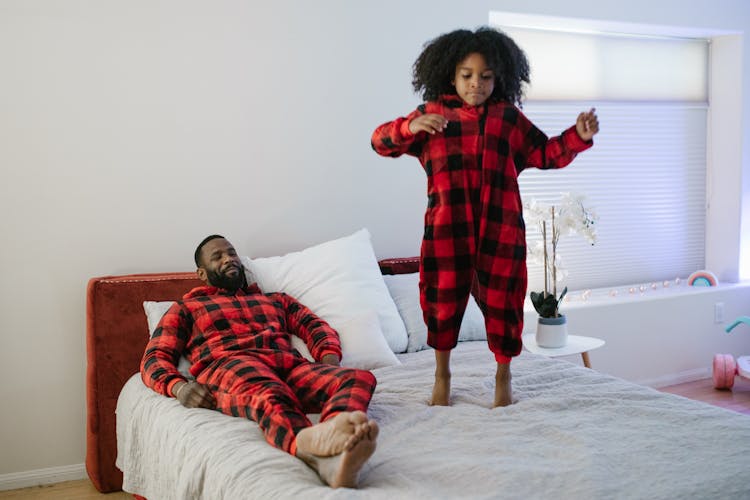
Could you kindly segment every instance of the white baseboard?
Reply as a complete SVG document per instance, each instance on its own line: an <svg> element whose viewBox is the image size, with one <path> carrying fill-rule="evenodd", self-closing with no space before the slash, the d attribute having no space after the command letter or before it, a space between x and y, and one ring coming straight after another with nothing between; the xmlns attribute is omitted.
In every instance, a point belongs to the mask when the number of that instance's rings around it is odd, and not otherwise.
<svg viewBox="0 0 750 500"><path fill-rule="evenodd" d="M660 388L683 383L709 378L712 376L711 368L707 367L675 373L650 379L638 380L636 383L654 388Z"/></svg>
<svg viewBox="0 0 750 500"><path fill-rule="evenodd" d="M86 479L87 475L84 464L76 464L74 465L62 466L0 475L0 491L9 490L68 481Z"/></svg>

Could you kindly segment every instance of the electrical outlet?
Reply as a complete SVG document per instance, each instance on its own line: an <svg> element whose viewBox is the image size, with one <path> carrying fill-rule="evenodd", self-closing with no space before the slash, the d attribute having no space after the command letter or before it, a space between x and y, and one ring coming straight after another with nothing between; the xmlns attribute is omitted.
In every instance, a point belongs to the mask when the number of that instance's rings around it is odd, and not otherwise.
<svg viewBox="0 0 750 500"><path fill-rule="evenodd" d="M717 302L719 303L715 303L714 312L714 322L717 323L723 323L724 321L724 303L722 302Z"/></svg>

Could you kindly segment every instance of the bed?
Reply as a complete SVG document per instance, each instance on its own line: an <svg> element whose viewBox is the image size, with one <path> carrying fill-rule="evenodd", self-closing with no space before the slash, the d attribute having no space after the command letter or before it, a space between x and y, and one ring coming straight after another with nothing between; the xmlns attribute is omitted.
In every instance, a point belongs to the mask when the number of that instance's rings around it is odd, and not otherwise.
<svg viewBox="0 0 750 500"><path fill-rule="evenodd" d="M750 417L634 384L560 359L550 359L524 351L512 364L515 405L490 409L494 388L494 363L476 321L477 310L470 300L459 343L452 356L452 407L427 406L434 369L434 355L425 345L419 323L415 258L375 260L368 234L358 233L356 246L350 240L332 252L328 242L287 256L247 260L249 276L266 288L280 288L306 297L300 299L341 331L345 361L368 364L379 381L368 412L381 428L377 449L360 474L360 489L331 489L323 485L317 475L301 461L268 445L255 423L209 410L183 408L176 400L158 395L143 385L137 372L153 318L144 314L144 302L162 303L174 300L199 283L193 272L97 277L90 280L87 292L87 472L99 492L124 490L149 499L330 498L394 499L399 498L750 498L747 445L750 441ZM346 318L336 317L336 311L357 309L354 302L340 308L339 302L356 300L355 295L367 296L366 305L390 310L390 317L377 316L383 335L378 348L368 339L348 339ZM329 271L338 267L367 268L367 278ZM385 332L395 310L404 333ZM339 281L322 283L310 268L323 269ZM342 296L330 301L331 285ZM389 353L371 354L386 345ZM362 348L361 357L346 354Z"/></svg>

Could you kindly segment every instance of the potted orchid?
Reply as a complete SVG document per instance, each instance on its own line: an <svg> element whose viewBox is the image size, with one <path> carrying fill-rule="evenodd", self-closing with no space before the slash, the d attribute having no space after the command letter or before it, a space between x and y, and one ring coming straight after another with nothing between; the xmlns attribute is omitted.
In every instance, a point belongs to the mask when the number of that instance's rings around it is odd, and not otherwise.
<svg viewBox="0 0 750 500"><path fill-rule="evenodd" d="M599 219L593 211L585 206L583 196L563 192L559 204L547 204L534 200L524 205L524 213L527 220L538 225L542 238L539 244L530 248L529 254L531 258L542 262L544 270L544 290L540 292L530 292L530 299L539 316L537 331L537 344L543 347L562 347L567 341L566 317L559 312L560 305L567 292L566 286L558 296L557 290L558 280L562 278L562 271L560 267L560 257L557 249L560 237L566 235L577 234L583 237L593 245L596 241L595 223Z"/></svg>

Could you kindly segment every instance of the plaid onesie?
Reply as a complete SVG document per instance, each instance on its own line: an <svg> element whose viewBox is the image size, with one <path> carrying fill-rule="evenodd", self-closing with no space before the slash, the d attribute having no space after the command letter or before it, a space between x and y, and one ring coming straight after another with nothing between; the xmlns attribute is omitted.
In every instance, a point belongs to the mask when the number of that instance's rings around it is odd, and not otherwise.
<svg viewBox="0 0 750 500"><path fill-rule="evenodd" d="M190 371L199 383L206 385L216 399L217 409L226 414L251 419L258 423L269 443L292 454L296 451L296 433L311 425L306 413L321 413L321 422L343 411L366 411L376 383L374 376L368 371L309 362L292 347L290 334L295 334L306 342L313 357L318 361L326 354L342 355L338 334L325 322L293 298L283 293L262 294L255 284L233 292L209 286L195 288L169 309L159 324L146 348L141 365L141 372L144 383L158 393L169 396L175 383L186 380L175 367L181 354L191 363Z"/></svg>
<svg viewBox="0 0 750 500"><path fill-rule="evenodd" d="M489 347L498 362L507 363L522 350L523 308L527 282L525 228L517 176L528 166L544 169L565 167L580 152L591 147L592 142L582 140L573 126L551 139L529 121L516 106L502 102L471 106L455 95L445 95L435 102L427 102L408 115L379 126L372 135L372 149L384 156L397 157L405 153L417 157L426 171L428 202L425 216L420 265L420 300L428 330L428 344L438 350L449 350L455 347L463 314L473 285L478 303L485 317ZM449 121L443 132L411 134L407 125L415 117L431 113L440 114Z"/></svg>

